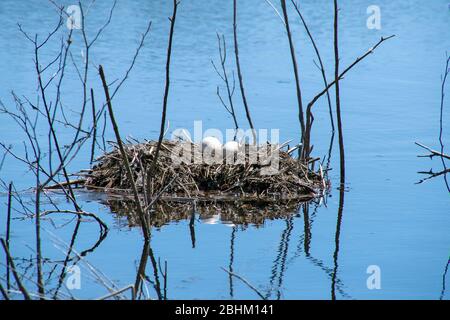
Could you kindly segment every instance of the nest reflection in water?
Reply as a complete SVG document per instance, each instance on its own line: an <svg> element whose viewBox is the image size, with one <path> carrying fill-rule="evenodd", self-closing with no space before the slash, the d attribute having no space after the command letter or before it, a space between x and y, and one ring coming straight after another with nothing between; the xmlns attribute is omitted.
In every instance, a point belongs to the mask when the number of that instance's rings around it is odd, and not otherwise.
<svg viewBox="0 0 450 320"><path fill-rule="evenodd" d="M219 223L239 225L262 225L266 219L270 220L288 217L297 214L300 208L310 197L305 197L305 201L288 201L281 203L240 199L232 201L228 199L226 201L220 200L212 200L208 201L204 199L199 200L183 201L179 200L175 201L159 201L155 206L151 214L150 222L152 226L159 227L174 221L200 219L204 223ZM113 212L121 218L126 218L128 226L132 227L141 225L134 201L113 196L108 198L104 203Z"/></svg>

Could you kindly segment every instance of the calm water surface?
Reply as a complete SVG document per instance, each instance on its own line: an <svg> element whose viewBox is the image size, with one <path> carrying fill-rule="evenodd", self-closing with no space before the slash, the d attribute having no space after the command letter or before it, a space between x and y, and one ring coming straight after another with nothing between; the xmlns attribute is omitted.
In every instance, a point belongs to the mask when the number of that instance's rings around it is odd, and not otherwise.
<svg viewBox="0 0 450 320"><path fill-rule="evenodd" d="M450 10L448 1L377 1L382 13L382 30L368 30L366 9L373 1L341 1L341 65L347 65L379 40L380 36L396 35L350 73L341 84L343 116L347 161L347 187L338 244L336 238L339 193L336 189L339 169L336 139L333 151L330 175L333 186L326 205L311 204L307 219L301 211L289 218L267 221L261 226L235 226L227 224L206 224L200 220L195 223L196 247L192 246L188 221L174 222L152 231L151 249L156 260L167 261L169 274L167 291L168 299L259 298L256 294L237 279L230 279L221 267L227 268L244 277L270 299L403 299L448 299L449 276L444 277L450 251L450 198L442 177L418 185L419 171L439 170L442 165L439 159L416 158L423 151L413 144L416 140L438 149L440 77L444 70L445 52L450 50ZM122 76L130 62L140 36L149 20L153 21L150 37L128 81L115 99L116 114L123 136L157 139L164 86L164 69L171 1L119 1L111 24L96 44L91 57L93 64L103 64L111 81ZM224 129L233 126L216 95L216 87L220 82L209 60L217 58L216 32L224 33L232 50L231 1L186 1L179 6L173 50L172 83L168 115L171 130L182 127L192 129L194 120L203 120L203 126ZM280 20L264 0L240 1L239 24L240 54L249 102L257 128L279 128L282 140L299 139L294 82L287 40ZM31 97L36 95L32 47L17 30L17 22L30 32L45 35L56 23L54 8L44 0L2 0L0 4L0 99L12 107L10 91ZM106 238L84 258L120 287L134 282L143 244L140 228L129 228L126 219L118 217L101 203L103 195L80 193L84 210L97 213L111 229ZM56 287L61 267L66 243L70 243L76 222L69 217L55 218L56 226L44 221L43 250L48 288ZM333 65L332 22L332 3L302 0L304 14L320 48L331 79ZM314 54L291 7L290 12L305 99L311 98L321 87L321 78L313 62ZM34 269L29 267L34 248L34 222L15 211L12 226L11 250L23 272L34 280ZM325 98L315 106L314 155L322 157L327 154L331 136L326 102ZM2 181L13 180L19 190L33 186L33 176L19 163L8 156L0 173ZM78 110L81 97L76 72L71 68L63 91L63 103L69 115ZM82 288L71 293L78 298L96 298L106 293L105 288L94 280L85 262L79 262L82 272ZM79 252L92 248L99 236L96 223L81 223L74 247ZM3 114L0 118L0 140L20 150L23 137L10 119ZM93 31L104 22L113 1L99 1L89 11L87 24ZM381 290L369 290L366 284L370 264L381 268ZM89 148L84 148L68 170L72 172L89 167ZM5 235L6 197L1 193L0 236ZM81 59L81 36L74 32L73 59ZM444 139L450 143L450 119L447 110L444 115ZM98 76L93 70L90 76L96 92L101 92ZM42 54L49 60L59 44L55 43ZM236 95L240 123L245 124L245 115ZM0 265L0 281L4 281L5 265ZM105 138L113 141L113 134L108 127ZM153 270L150 262L146 272L152 280ZM157 298L154 289L149 285L149 296ZM54 195L55 200L64 206L65 199Z"/></svg>

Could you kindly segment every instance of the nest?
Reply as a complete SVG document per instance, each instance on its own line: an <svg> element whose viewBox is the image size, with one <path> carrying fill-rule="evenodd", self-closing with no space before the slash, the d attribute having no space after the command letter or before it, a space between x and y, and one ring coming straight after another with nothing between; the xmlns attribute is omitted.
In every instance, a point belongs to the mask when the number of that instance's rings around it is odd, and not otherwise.
<svg viewBox="0 0 450 320"><path fill-rule="evenodd" d="M291 156L294 149L287 150L285 145L275 145L267 144L256 147L248 145L242 147L239 152L225 155L205 152L200 145L182 141L163 141L155 165L153 166L157 143L152 141L141 143L129 143L124 146L136 186L143 200L149 192L158 199L153 208L151 224L155 226L161 226L171 221L178 221L184 219L191 219L192 215L199 214L200 218L219 213L221 221L244 225L249 224L262 224L264 220L285 217L297 212L300 205L316 197L318 190L324 187L324 180L321 174L313 172L304 164ZM106 203L119 217L126 217L130 226L139 225L136 207L131 192L132 185L128 178L119 149L115 146L112 151L98 158L95 166L86 173L80 174L85 176L84 185L87 189L106 192L108 196ZM150 171L154 173L148 180Z"/></svg>
<svg viewBox="0 0 450 320"><path fill-rule="evenodd" d="M163 141L156 164L152 167L157 145L153 140L149 142L125 145L125 149L138 191L143 194L149 192L153 195L157 194L164 200L183 200L187 198L220 201L232 201L236 198L267 202L288 201L299 199L303 200L307 197L313 197L323 183L322 177L318 174L309 170L307 166L291 156L289 151L282 150L282 146L268 144L256 147L246 145L242 150L235 154L221 156L213 152L206 155L199 145L187 142L169 141ZM118 147L113 150L98 158L97 163L88 173L84 185L89 189L94 189L118 193L128 193L132 186L127 176ZM153 171L151 179L146 176Z"/></svg>

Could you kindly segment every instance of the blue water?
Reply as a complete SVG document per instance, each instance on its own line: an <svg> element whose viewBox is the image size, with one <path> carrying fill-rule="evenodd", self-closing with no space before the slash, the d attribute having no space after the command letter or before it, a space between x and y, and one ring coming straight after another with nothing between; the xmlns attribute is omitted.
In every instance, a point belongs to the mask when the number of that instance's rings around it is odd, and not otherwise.
<svg viewBox="0 0 450 320"><path fill-rule="evenodd" d="M348 190L345 194L337 262L334 258L339 193L336 189L339 177L337 134L334 145L330 175L333 186L326 206L311 204L308 217L310 230L305 233L305 220L302 211L291 218L267 221L261 226L235 226L195 222L196 246L192 248L188 221L174 222L152 231L151 247L156 260L167 261L169 270L167 293L169 299L259 298L256 294L238 279L231 279L220 267L228 269L232 261L232 271L243 277L270 299L331 299L334 286L337 299L448 299L450 294L442 289L450 282L444 275L450 252L450 198L442 176L417 185L422 176L417 171L441 170L441 159L417 158L424 152L413 143L417 140L438 150L440 87L446 52L450 51L450 11L448 1L380 1L382 30L371 30L366 27L368 1L340 1L340 33L341 65L346 66L378 41L381 36L395 35L347 75L341 85ZM148 21L152 21L151 33L128 80L113 101L122 135L143 139L157 139L163 97L165 57L172 1L118 1L112 21L91 51L90 84L101 102L101 83L93 66L102 63L110 81L123 77ZM229 68L233 70L232 45L232 7L229 1L182 1L176 21L168 112L170 131L179 128L192 129L194 121L202 119L204 128L232 129L233 125L216 96L216 86L221 83L209 61L218 59L216 32L225 33L229 51ZM257 128L280 128L281 140L300 140L294 83L288 44L281 21L264 0L239 1L239 35L241 62L249 105ZM7 107L13 107L10 91L36 99L36 90L32 46L18 31L17 22L31 33L37 32L43 38L56 24L55 7L43 0L1 0L0 7L2 30L0 37L0 98ZM87 260L120 288L134 282L143 244L140 228L129 228L125 218L119 218L100 202L102 195L81 193L83 209L98 214L111 228L105 240L79 264L82 268L82 289L70 291L76 298L95 298L107 293L106 288L95 281L86 265ZM321 51L329 78L333 75L332 4L302 1L302 9ZM306 102L322 88L322 80L313 60L315 56L293 8L288 6L299 63L303 93ZM26 269L26 260L34 255L34 223L18 211L13 212L11 251L20 266L34 280L34 268ZM56 228L48 219L43 222L43 255L51 261L64 259L65 247L55 248L55 237L69 243L76 223L71 217L54 217ZM316 104L313 138L315 156L322 157L327 154L331 136L326 98ZM13 181L20 191L33 186L34 178L20 162L8 156L0 172L2 181ZM68 115L75 116L82 100L76 73L70 62L63 91L63 103ZM0 115L0 140L20 152L24 138L17 126L5 115ZM74 247L79 253L94 245L99 235L96 223L82 222ZM87 15L87 30L96 30L106 19L113 1L97 1ZM381 271L381 290L368 290L366 283L369 265L378 265ZM61 264L48 262L44 267L48 289L56 287ZM89 148L88 144L67 169L73 172L89 167ZM81 62L81 33L75 30L72 50L75 60ZM0 236L5 235L6 197L2 192L0 208ZM43 59L49 62L60 45L57 39L43 51ZM235 95L239 123L245 128L246 120L240 97ZM444 141L450 141L450 121L446 109L444 115ZM68 141L70 131L60 127L61 140ZM0 264L0 283L5 284L5 265ZM147 283L150 298L157 298L154 288ZM69 208L64 199L51 194L62 206ZM309 251L305 253L305 238L310 232ZM148 262L147 275L153 280L153 268ZM31 291L36 292L34 281L26 281ZM108 125L106 139L115 139ZM46 132L43 128L41 137L45 144Z"/></svg>

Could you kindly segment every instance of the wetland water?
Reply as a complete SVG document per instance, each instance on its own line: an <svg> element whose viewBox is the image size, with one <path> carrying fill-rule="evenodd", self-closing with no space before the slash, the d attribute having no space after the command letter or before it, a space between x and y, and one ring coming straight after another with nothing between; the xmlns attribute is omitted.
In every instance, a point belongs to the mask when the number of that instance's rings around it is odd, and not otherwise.
<svg viewBox="0 0 450 320"><path fill-rule="evenodd" d="M346 66L378 41L381 36L396 35L347 75L340 85L347 163L347 189L337 243L339 160L336 134L330 173L332 187L325 203L311 203L306 217L302 210L286 218L266 221L261 225L236 226L232 224L199 220L195 222L196 245L193 249L188 219L170 223L152 231L151 248L156 261L167 261L169 274L167 293L168 299L258 299L257 295L238 279L231 278L220 267L229 268L245 278L269 299L403 299L449 299L449 276L444 276L450 253L450 198L442 176L417 185L422 176L416 172L442 168L441 159L416 158L424 152L415 145L415 140L438 149L440 88L440 77L445 67L445 52L450 50L450 11L448 1L380 1L382 30L369 30L366 25L368 1L341 1L341 65ZM92 64L104 64L110 79L120 78L125 71L149 19L153 21L151 33L130 77L113 101L122 135L142 139L157 139L164 86L164 70L171 1L119 1L111 22L91 53ZM172 79L168 110L170 129L181 128L192 129L195 120L203 120L203 126L224 130L233 126L216 95L216 86L221 83L209 60L218 58L216 31L225 34L232 57L232 5L227 1L182 1L179 8L173 48ZM281 141L298 140L299 132L294 81L287 39L280 20L264 0L240 1L239 22L240 55L248 99L256 128L280 128ZM41 0L2 0L0 4L0 98L6 104L11 104L10 91L29 96L37 95L32 48L16 28L19 21L26 30L46 34L54 24L55 12L51 5ZM127 219L110 212L101 193L80 192L78 196L84 210L94 212L111 228L107 236L95 249L86 253L85 259L121 288L134 282L143 244L140 228L129 228ZM54 238L69 244L77 221L70 217L55 217L56 228L47 220L43 220L42 247L46 288L56 287L66 247ZM320 48L330 79L333 70L332 5L302 0L304 14ZM323 82L313 61L314 53L293 10L290 15L305 98L313 97ZM11 250L21 271L33 279L34 223L13 210ZM314 156L323 157L329 152L330 130L326 98L316 105L313 136ZM0 172L1 180L12 181L21 191L34 185L34 177L21 164L8 156ZM81 289L71 291L77 298L94 298L106 294L105 288L93 279L86 266L82 266ZM87 222L80 224L74 247L79 253L91 248L98 239L98 224ZM0 116L0 140L19 149L23 139L16 126L6 115ZM64 102L69 116L79 100L80 88L69 84L78 81L73 69L64 90ZM98 1L88 17L93 30L104 22L113 1ZM380 266L381 290L368 290L366 269L372 265ZM84 148L68 169L72 173L89 166L90 148ZM0 195L0 235L4 238L6 219L6 193ZM450 143L450 102L447 98L444 116L444 140ZM74 55L81 51L81 36L74 32ZM237 96L238 119L245 125L245 114ZM53 200L65 207L65 198L52 194ZM106 132L106 140L115 140L109 125ZM3 254L0 275L3 280L6 269ZM157 298L153 288L149 287L150 297ZM147 272L151 277L153 270L149 263ZM90 79L99 77L93 71Z"/></svg>

